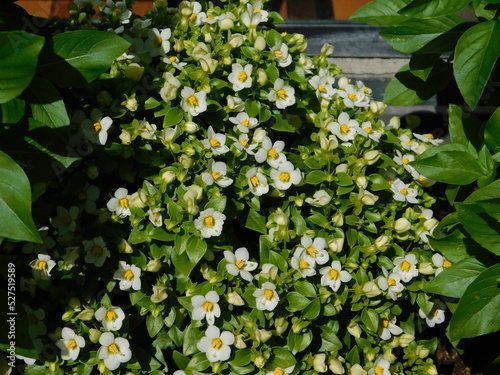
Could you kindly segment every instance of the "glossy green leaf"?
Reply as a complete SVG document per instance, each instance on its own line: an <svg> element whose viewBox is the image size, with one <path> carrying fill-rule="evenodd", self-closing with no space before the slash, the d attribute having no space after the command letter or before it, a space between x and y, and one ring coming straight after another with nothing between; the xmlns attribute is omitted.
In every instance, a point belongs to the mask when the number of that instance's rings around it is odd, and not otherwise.
<svg viewBox="0 0 500 375"><path fill-rule="evenodd" d="M246 227L255 231L263 234L267 233L266 222L266 218L253 209L250 209L245 222L245 227Z"/></svg>
<svg viewBox="0 0 500 375"><path fill-rule="evenodd" d="M283 38L277 30L273 29L272 29L267 33L266 40L266 41L269 47L273 47L282 42L283 40Z"/></svg>
<svg viewBox="0 0 500 375"><path fill-rule="evenodd" d="M180 108L174 107L170 107L164 117L163 122L163 127L168 127L178 125L184 117L184 113Z"/></svg>
<svg viewBox="0 0 500 375"><path fill-rule="evenodd" d="M453 15L428 19L410 19L396 26L389 27L380 32L380 35L396 50L406 53L412 53L418 51L430 42L464 22L463 18Z"/></svg>
<svg viewBox="0 0 500 375"><path fill-rule="evenodd" d="M400 11L400 14L420 18L432 18L441 16L445 15L454 14L464 8L469 4L470 0L414 0L406 7Z"/></svg>
<svg viewBox="0 0 500 375"><path fill-rule="evenodd" d="M156 316L156 317L151 314L149 314L146 319L146 324L149 335L151 338L155 337L162 328L163 326L163 320L161 316Z"/></svg>
<svg viewBox="0 0 500 375"><path fill-rule="evenodd" d="M29 91L30 103L33 119L41 124L42 124L51 128L57 128L67 126L69 126L70 122L65 105L57 89L47 80L43 78L35 78L28 89Z"/></svg>
<svg viewBox="0 0 500 375"><path fill-rule="evenodd" d="M408 19L407 17L399 14L398 12L410 3L412 0L373 0L356 11L350 18L352 20L361 22L376 26L387 26L396 25Z"/></svg>
<svg viewBox="0 0 500 375"><path fill-rule="evenodd" d="M474 240L482 246L497 255L500 255L500 243L498 240L500 229L499 215L500 215L500 203L472 203L470 204L460 204L457 208L459 218L464 227ZM496 200L500 200L498 197Z"/></svg>
<svg viewBox="0 0 500 375"><path fill-rule="evenodd" d="M291 352L295 354L308 348L313 340L313 336L311 331L307 330L305 333L297 334L292 331L288 334L287 341L287 345Z"/></svg>
<svg viewBox="0 0 500 375"><path fill-rule="evenodd" d="M454 263L457 263L471 256L484 252L481 246L470 238L466 231L462 228L458 228L446 236L438 238L429 237L429 241L433 248L444 255L449 260Z"/></svg>
<svg viewBox="0 0 500 375"><path fill-rule="evenodd" d="M321 311L321 303L319 299L320 298L316 298L312 301L311 301L309 305L304 309L303 308L302 314L304 318L309 320L313 320L317 318Z"/></svg>
<svg viewBox="0 0 500 375"><path fill-rule="evenodd" d="M38 57L45 41L43 37L22 31L10 31L8 32L0 32L0 78L0 104L5 103L19 96L29 85L35 74L38 62Z"/></svg>
<svg viewBox="0 0 500 375"><path fill-rule="evenodd" d="M451 143L466 145L472 154L476 154L476 150L479 150L484 141L483 130L483 126L481 120L476 116L470 113L464 112L462 107L451 104L448 111L449 115L449 131Z"/></svg>
<svg viewBox="0 0 500 375"><path fill-rule="evenodd" d="M307 306L308 306L311 301L307 298L296 292L291 292L287 294L286 299L288 303L287 310L291 312L301 311L302 310Z"/></svg>
<svg viewBox="0 0 500 375"><path fill-rule="evenodd" d="M87 82L91 82L109 69L111 65L121 54L125 52L130 45L127 41L118 35L109 32L93 30L78 30L74 31L65 32L55 36L53 40L53 51L55 56L41 65L44 76L59 85L66 87L73 86L76 81L80 82L82 78Z"/></svg>
<svg viewBox="0 0 500 375"><path fill-rule="evenodd" d="M6 154L0 151L0 216L2 219L2 224L0 227L0 237L23 241L28 241L40 243L42 242L41 238L31 216L31 190L30 183L26 175L20 166Z"/></svg>
<svg viewBox="0 0 500 375"><path fill-rule="evenodd" d="M321 325L319 328L321 329L321 334L322 344L320 350L321 351L327 351L340 350L343 346L342 342L337 336L335 333L329 326L325 325Z"/></svg>
<svg viewBox="0 0 500 375"><path fill-rule="evenodd" d="M306 182L309 184L315 185L319 184L327 179L327 173L318 169L307 174L306 178Z"/></svg>
<svg viewBox="0 0 500 375"><path fill-rule="evenodd" d="M280 347L275 347L273 348L272 349L273 359L273 363L277 366L282 368L286 368L292 366L296 364L296 359L289 351L284 348Z"/></svg>
<svg viewBox="0 0 500 375"><path fill-rule="evenodd" d="M370 309L366 308L362 311L361 315L361 319L368 329L373 332L377 332L379 327L379 317L377 313Z"/></svg>
<svg viewBox="0 0 500 375"><path fill-rule="evenodd" d="M468 286L455 311L450 322L450 337L453 341L465 338L478 336L494 332L500 330L500 290L499 286L500 264L497 264L485 270Z"/></svg>
<svg viewBox="0 0 500 375"><path fill-rule="evenodd" d="M420 173L427 178L450 184L463 185L468 185L484 175L481 171L480 165L477 161L469 152L466 146L459 144L449 144L429 149L424 152L417 161L410 163Z"/></svg>
<svg viewBox="0 0 500 375"><path fill-rule="evenodd" d="M486 144L490 150L496 153L500 151L500 107L495 110L495 111L490 117L486 123L485 127L485 131L484 135Z"/></svg>
<svg viewBox="0 0 500 375"><path fill-rule="evenodd" d="M20 98L15 98L7 102L0 104L0 122L7 124L14 124L18 123L23 116L25 112L25 101Z"/></svg>
<svg viewBox="0 0 500 375"><path fill-rule="evenodd" d="M494 66L500 54L500 45L497 40L500 40L500 21L496 20L490 20L473 26L465 32L459 40L455 49L454 73L458 87L468 105L474 110L479 101L492 72Z"/></svg>
<svg viewBox="0 0 500 375"><path fill-rule="evenodd" d="M205 241L197 236L193 235L188 238L186 245L186 251L189 258L192 263L196 264L205 254L207 249L207 245Z"/></svg>
<svg viewBox="0 0 500 375"><path fill-rule="evenodd" d="M485 265L473 257L469 257L445 269L424 287L424 291L450 297L461 298L469 284L473 282L479 274L486 269Z"/></svg>

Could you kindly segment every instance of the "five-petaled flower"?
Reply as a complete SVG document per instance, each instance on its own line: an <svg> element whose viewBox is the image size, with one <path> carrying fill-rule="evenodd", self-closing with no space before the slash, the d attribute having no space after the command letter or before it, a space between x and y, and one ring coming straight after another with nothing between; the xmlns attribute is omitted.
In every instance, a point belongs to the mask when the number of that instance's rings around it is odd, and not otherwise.
<svg viewBox="0 0 500 375"><path fill-rule="evenodd" d="M57 341L56 344L61 350L61 358L64 360L71 360L76 361L79 355L80 349L85 346L85 341L83 337L78 335L71 329L67 327L63 327L61 334L62 338Z"/></svg>
<svg viewBox="0 0 500 375"><path fill-rule="evenodd" d="M253 275L249 272L256 269L259 263L255 262L249 261L249 251L244 247L239 248L233 253L230 251L224 251L224 256L228 263L226 266L226 269L228 273L235 276L239 275L245 280L249 282L253 280Z"/></svg>
<svg viewBox="0 0 500 375"><path fill-rule="evenodd" d="M202 237L206 238L215 237L219 236L222 232L224 221L226 217L223 213L216 211L212 208L208 208L200 213L199 217L196 219L194 221L195 228L200 231Z"/></svg>
<svg viewBox="0 0 500 375"><path fill-rule="evenodd" d="M128 290L131 288L134 290L140 290L141 286L141 278L140 280L141 273L141 269L133 264L131 266L124 261L119 261L119 269L114 273L113 278L120 281L119 286L121 290Z"/></svg>
<svg viewBox="0 0 500 375"><path fill-rule="evenodd" d="M115 212L118 217L122 218L132 215L129 207L130 201L131 196L128 194L128 190L125 188L120 188L115 191L115 196L108 201L107 205L108 211Z"/></svg>
<svg viewBox="0 0 500 375"><path fill-rule="evenodd" d="M97 109L92 110L90 115L90 119L85 119L82 123L82 128L84 133L90 141L94 143L103 145L107 142L108 136L108 131L114 121L108 116L103 117L101 110Z"/></svg>
<svg viewBox="0 0 500 375"><path fill-rule="evenodd" d="M231 350L230 346L234 343L235 339L234 334L228 331L221 332L219 328L213 325L210 325L205 332L205 336L201 338L197 345L198 350L202 352L206 353L207 359L211 362L225 361L229 358L231 354Z"/></svg>
<svg viewBox="0 0 500 375"><path fill-rule="evenodd" d="M193 117L198 115L203 112L205 112L207 108L206 96L206 92L204 91L195 92L192 88L188 87L184 87L181 92L182 101L181 102L182 109L187 112Z"/></svg>
<svg viewBox="0 0 500 375"><path fill-rule="evenodd" d="M279 300L279 296L276 291L276 287L273 283L269 282L263 283L261 288L256 289L253 293L253 295L256 299L256 309L261 310L273 311L278 304Z"/></svg>
<svg viewBox="0 0 500 375"><path fill-rule="evenodd" d="M243 67L240 63L233 63L232 66L232 71L228 77L229 82L233 85L233 90L236 92L246 88L250 88L252 85L252 76L251 78L253 67L251 64L247 64Z"/></svg>
<svg viewBox="0 0 500 375"><path fill-rule="evenodd" d="M212 326L215 322L215 318L219 317L221 313L220 307L218 303L220 298L218 294L214 291L209 291L205 296L199 295L193 296L191 299L191 304L193 305L193 309L192 316L193 320L202 320L206 318L208 324Z"/></svg>
<svg viewBox="0 0 500 375"><path fill-rule="evenodd" d="M111 306L110 308L101 307L97 309L94 316L96 320L100 321L104 328L108 331L117 331L122 327L123 321L125 318L125 314L120 307Z"/></svg>
<svg viewBox="0 0 500 375"><path fill-rule="evenodd" d="M274 84L274 89L270 91L268 96L268 100L275 103L277 108L282 109L295 104L296 101L295 96L295 89L289 85L285 85L283 79L277 78Z"/></svg>
<svg viewBox="0 0 500 375"><path fill-rule="evenodd" d="M99 342L102 346L98 349L97 354L98 359L104 360L105 366L111 371L116 369L121 365L119 364L127 362L132 358L132 353L129 347L130 345L127 339L120 337L115 337L113 333L109 332L103 332L99 338Z"/></svg>
<svg viewBox="0 0 500 375"><path fill-rule="evenodd" d="M340 287L342 283L346 283L350 281L352 277L347 271L343 270L340 261L334 260L330 266L324 267L320 269L320 274L322 275L321 280L321 285L326 286L330 286L333 291L337 292Z"/></svg>
<svg viewBox="0 0 500 375"><path fill-rule="evenodd" d="M33 277L36 279L46 279L50 278L50 274L51 270L55 267L56 263L51 258L49 255L42 254L38 254L38 257L29 264L32 268Z"/></svg>

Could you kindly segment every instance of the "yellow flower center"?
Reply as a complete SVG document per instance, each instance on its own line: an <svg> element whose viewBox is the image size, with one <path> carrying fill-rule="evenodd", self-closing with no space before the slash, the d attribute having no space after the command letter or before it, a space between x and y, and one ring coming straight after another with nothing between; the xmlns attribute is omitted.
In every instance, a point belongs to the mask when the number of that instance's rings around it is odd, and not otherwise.
<svg viewBox="0 0 500 375"><path fill-rule="evenodd" d="M100 132L102 128L102 126L100 122L98 121L93 124L94 129L96 132Z"/></svg>
<svg viewBox="0 0 500 375"><path fill-rule="evenodd" d="M384 373L384 368L380 366L376 366L374 369L375 374L379 375L383 375Z"/></svg>
<svg viewBox="0 0 500 375"><path fill-rule="evenodd" d="M268 156L273 159L276 159L278 156L279 155L277 151L273 148L270 148L268 152Z"/></svg>
<svg viewBox="0 0 500 375"><path fill-rule="evenodd" d="M431 311L431 315L435 317L439 314L439 309L434 309Z"/></svg>
<svg viewBox="0 0 500 375"><path fill-rule="evenodd" d="M274 295L274 291L271 289L265 289L264 292L264 297L268 300L272 300Z"/></svg>
<svg viewBox="0 0 500 375"><path fill-rule="evenodd" d="M177 58L173 56L168 58L170 59L169 60L172 62L176 62L177 60Z"/></svg>
<svg viewBox="0 0 500 375"><path fill-rule="evenodd" d="M410 146L414 143L410 140L408 140L404 142L409 146Z"/></svg>
<svg viewBox="0 0 500 375"><path fill-rule="evenodd" d="M214 179L215 180L219 179L221 177L221 173L217 171L216 172L212 172L212 176Z"/></svg>
<svg viewBox="0 0 500 375"><path fill-rule="evenodd" d="M245 265L245 260L239 259L241 260L237 260L235 263L235 265L236 265L238 269L243 269L243 268Z"/></svg>
<svg viewBox="0 0 500 375"><path fill-rule="evenodd" d="M208 301L206 301L203 305L204 310L207 312L211 312L213 309L213 305L214 307L213 303L212 303Z"/></svg>
<svg viewBox="0 0 500 375"><path fill-rule="evenodd" d="M364 93L368 94L370 90L368 87L365 86L362 88Z"/></svg>
<svg viewBox="0 0 500 375"><path fill-rule="evenodd" d="M67 348L71 350L75 349L77 346L77 344L75 340L74 339L70 339L66 345Z"/></svg>
<svg viewBox="0 0 500 375"><path fill-rule="evenodd" d="M124 278L128 281L129 281L134 278L134 274L130 269L128 270L124 273Z"/></svg>
<svg viewBox="0 0 500 375"><path fill-rule="evenodd" d="M216 338L212 340L211 346L217 350L219 350L223 344L222 340L220 338Z"/></svg>
<svg viewBox="0 0 500 375"><path fill-rule="evenodd" d="M102 250L102 248L100 246L96 245L94 245L92 249L92 254L95 256L99 256L101 254Z"/></svg>
<svg viewBox="0 0 500 375"><path fill-rule="evenodd" d="M120 352L119 347L114 343L108 346L108 351L113 354L119 354Z"/></svg>
<svg viewBox="0 0 500 375"><path fill-rule="evenodd" d="M281 50L275 50L274 52L274 56L275 58L279 58L283 56L283 52L282 54Z"/></svg>
<svg viewBox="0 0 500 375"><path fill-rule="evenodd" d="M326 92L326 87L323 85L319 85L318 87L318 91L322 92Z"/></svg>
<svg viewBox="0 0 500 375"><path fill-rule="evenodd" d="M41 270L46 270L48 267L47 262L42 260L38 262L38 269Z"/></svg>
<svg viewBox="0 0 500 375"><path fill-rule="evenodd" d="M331 269L329 273L329 276L330 280L337 280L339 277L339 272L335 269Z"/></svg>
<svg viewBox="0 0 500 375"><path fill-rule="evenodd" d="M402 262L400 267L402 271L408 272L410 269L411 265L408 261L404 261Z"/></svg>
<svg viewBox="0 0 500 375"><path fill-rule="evenodd" d="M241 124L247 127L249 124L249 119L245 119L241 121Z"/></svg>
<svg viewBox="0 0 500 375"><path fill-rule="evenodd" d="M157 36L153 41L153 42L156 46L160 46L162 44L163 40L160 36Z"/></svg>
<svg viewBox="0 0 500 375"><path fill-rule="evenodd" d="M281 89L277 91L277 95L280 99L284 99L288 96L287 92L283 89Z"/></svg>
<svg viewBox="0 0 500 375"><path fill-rule="evenodd" d="M452 264L450 261L446 260L444 260L443 264L443 268L449 268Z"/></svg>
<svg viewBox="0 0 500 375"><path fill-rule="evenodd" d="M106 317L104 318L108 321L112 321L118 318L117 317L117 316L115 312L113 311L115 310L109 310L106 313Z"/></svg>
<svg viewBox="0 0 500 375"><path fill-rule="evenodd" d="M204 218L204 224L208 227L210 228L214 226L215 222L214 217L212 216L206 216L208 217Z"/></svg>
<svg viewBox="0 0 500 375"><path fill-rule="evenodd" d="M274 372L272 373L275 375L283 375L285 374L284 370L283 370L280 368L276 368Z"/></svg>
<svg viewBox="0 0 500 375"><path fill-rule="evenodd" d="M193 13L189 18L190 21L193 22L197 19L197 15Z"/></svg>
<svg viewBox="0 0 500 375"><path fill-rule="evenodd" d="M195 95L192 95L187 98L187 100L188 104L192 106L198 106L198 100Z"/></svg>
<svg viewBox="0 0 500 375"><path fill-rule="evenodd" d="M401 194L406 195L408 194L408 189L406 188L402 188L400 191Z"/></svg>
<svg viewBox="0 0 500 375"><path fill-rule="evenodd" d="M248 77L248 76L245 71L241 71L238 75L237 78L240 82L244 82Z"/></svg>
<svg viewBox="0 0 500 375"><path fill-rule="evenodd" d="M388 281L388 285L391 286L396 285L396 280L392 278L388 278L387 281Z"/></svg>
<svg viewBox="0 0 500 375"><path fill-rule="evenodd" d="M432 134L429 133L425 135L427 137L425 138L432 139L434 138Z"/></svg>
<svg viewBox="0 0 500 375"><path fill-rule="evenodd" d="M314 257L316 256L318 252L314 246L308 246L310 247L306 248L306 253L310 256Z"/></svg>
<svg viewBox="0 0 500 375"><path fill-rule="evenodd" d="M402 159L403 164L407 164L411 161L409 159L405 157L405 158Z"/></svg>
<svg viewBox="0 0 500 375"><path fill-rule="evenodd" d="M129 203L127 198L121 198L120 200L119 198L119 203L120 207L124 208L128 208L129 207Z"/></svg>
<svg viewBox="0 0 500 375"><path fill-rule="evenodd" d="M214 20L214 17L212 16L207 16L207 20Z"/></svg>
<svg viewBox="0 0 500 375"><path fill-rule="evenodd" d="M254 9L253 12L256 13L261 13L261 10L257 9Z"/></svg>
<svg viewBox="0 0 500 375"><path fill-rule="evenodd" d="M310 265L309 262L308 262L304 260L300 260L299 263L299 268L301 269L305 269L309 268Z"/></svg>
<svg viewBox="0 0 500 375"><path fill-rule="evenodd" d="M214 138L213 139L209 139L211 140L209 141L212 147L217 147L221 145L219 141L220 140L218 140Z"/></svg>
<svg viewBox="0 0 500 375"><path fill-rule="evenodd" d="M365 132L370 133L373 131L373 128L368 126L369 127L364 128Z"/></svg>
<svg viewBox="0 0 500 375"><path fill-rule="evenodd" d="M426 178L422 176L423 177L419 177L418 180L421 182L423 182L427 180L427 178Z"/></svg>
<svg viewBox="0 0 500 375"><path fill-rule="evenodd" d="M251 184L255 187L259 185L260 183L259 178L256 176L254 176L250 178L250 180Z"/></svg>
<svg viewBox="0 0 500 375"><path fill-rule="evenodd" d="M242 144L245 148L247 145L249 140L247 139L249 138L244 138L240 140L240 144Z"/></svg>
<svg viewBox="0 0 500 375"><path fill-rule="evenodd" d="M345 135L346 134L349 132L350 128L348 125L344 124L343 123L340 127L340 129L341 133Z"/></svg>
<svg viewBox="0 0 500 375"><path fill-rule="evenodd" d="M288 183L290 180L290 174L286 172L282 172L279 177L279 180L283 182Z"/></svg>
<svg viewBox="0 0 500 375"><path fill-rule="evenodd" d="M389 321L386 319L382 319L382 326L385 328L387 328L389 324Z"/></svg>
<svg viewBox="0 0 500 375"><path fill-rule="evenodd" d="M352 94L348 94L348 98L352 100L354 100L358 99L357 95L354 93L350 93Z"/></svg>

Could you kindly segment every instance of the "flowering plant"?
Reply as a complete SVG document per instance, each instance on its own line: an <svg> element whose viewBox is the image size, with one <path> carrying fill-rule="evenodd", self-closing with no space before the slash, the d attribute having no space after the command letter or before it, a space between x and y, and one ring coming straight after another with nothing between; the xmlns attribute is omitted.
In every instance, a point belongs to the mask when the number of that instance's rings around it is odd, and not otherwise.
<svg viewBox="0 0 500 375"><path fill-rule="evenodd" d="M311 374L325 372L359 374L436 374L430 354L436 350L437 338L425 340L422 331L445 321L445 305L423 290L426 282L451 263L429 247L428 238L437 223L430 208L435 201L429 190L434 182L419 174L409 162L442 141L401 128L398 117L385 122L379 118L387 106L372 99L371 90L362 83L336 77L341 71L328 59L334 48L326 44L318 57L305 55L307 43L301 34L278 33L271 23L281 20L277 13L265 10L262 1L243 1L223 7L184 1L178 8L169 8L164 1L156 1L154 9L143 18L133 18L128 10L131 2L74 1L69 29L87 29L94 26L87 20L96 5L105 16L101 24L128 42L128 47L99 78L70 90L72 129L69 147L87 147L78 164L58 174L60 181L43 183L33 207L44 240L42 244L3 242L3 250L17 265L29 264L33 272L23 273L20 298L35 298L32 307L53 319L30 319L43 327L38 331L29 325L33 346L22 347L25 356L39 361L27 367L25 373L107 373L188 374L211 373ZM52 343L59 349L53 353L43 348Z"/></svg>

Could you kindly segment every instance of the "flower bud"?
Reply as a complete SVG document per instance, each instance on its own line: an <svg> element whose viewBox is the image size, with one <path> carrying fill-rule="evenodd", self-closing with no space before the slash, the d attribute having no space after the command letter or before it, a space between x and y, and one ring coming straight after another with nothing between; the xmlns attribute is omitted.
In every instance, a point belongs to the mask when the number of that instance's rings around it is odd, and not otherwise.
<svg viewBox="0 0 500 375"><path fill-rule="evenodd" d="M421 367L426 371L426 374L431 375L438 375L438 372L436 366L433 364L426 364Z"/></svg>
<svg viewBox="0 0 500 375"><path fill-rule="evenodd" d="M233 292L228 293L227 297L228 303L229 303L236 306L242 306L245 304L243 299L242 298L237 292L233 291Z"/></svg>
<svg viewBox="0 0 500 375"><path fill-rule="evenodd" d="M272 336L272 334L268 331L263 329L259 329L255 331L256 335L256 338L259 343L264 343L269 340Z"/></svg>
<svg viewBox="0 0 500 375"><path fill-rule="evenodd" d="M245 105L241 98L228 95L227 98L227 105L229 109L230 110L234 112L239 112L244 110L245 106Z"/></svg>
<svg viewBox="0 0 500 375"><path fill-rule="evenodd" d="M320 373L323 373L327 371L329 369L328 368L325 363L326 358L326 354L324 353L320 353L313 356L313 366L314 370Z"/></svg>
<svg viewBox="0 0 500 375"><path fill-rule="evenodd" d="M199 129L198 125L195 123L191 121L188 121L184 124L183 129L184 131L189 134L192 134L198 131Z"/></svg>
<svg viewBox="0 0 500 375"><path fill-rule="evenodd" d="M379 115L383 113L387 107L388 106L384 103L379 101L375 101L373 99L370 103L370 109L374 114Z"/></svg>
<svg viewBox="0 0 500 375"><path fill-rule="evenodd" d="M381 235L376 239L374 244L377 250L382 251L388 250L386 249L390 247L390 238L386 235Z"/></svg>
<svg viewBox="0 0 500 375"><path fill-rule="evenodd" d="M324 57L328 57L329 56L333 53L334 49L335 48L331 45L327 43L325 43L322 47L320 51L320 56Z"/></svg>
<svg viewBox="0 0 500 375"><path fill-rule="evenodd" d="M339 79L338 84L339 88L341 89L345 89L345 88L350 82L350 81L347 77L343 77Z"/></svg>
<svg viewBox="0 0 500 375"><path fill-rule="evenodd" d="M76 311L66 311L62 316L61 320L62 319L64 321L70 321L72 319L75 312Z"/></svg>
<svg viewBox="0 0 500 375"><path fill-rule="evenodd" d="M91 342L95 344L99 342L99 339L102 333L102 332L96 329L92 328L90 328L89 333L89 338Z"/></svg>
<svg viewBox="0 0 500 375"><path fill-rule="evenodd" d="M255 40L254 44L254 48L258 50L258 51L262 51L266 49L266 43L265 39L261 36L259 35Z"/></svg>
<svg viewBox="0 0 500 375"><path fill-rule="evenodd" d="M342 227L344 223L344 216L342 212L339 211L333 215L331 220L333 225L337 227Z"/></svg>
<svg viewBox="0 0 500 375"><path fill-rule="evenodd" d="M236 335L235 338L234 346L238 349L245 349L246 347L246 345L244 341L243 336L242 334L238 334L240 335Z"/></svg>
<svg viewBox="0 0 500 375"><path fill-rule="evenodd" d="M376 283L372 281L369 281L363 285L363 291L366 295L366 296L370 298L375 297L381 294L381 292Z"/></svg>
<svg viewBox="0 0 500 375"><path fill-rule="evenodd" d="M418 265L418 269L419 273L426 275L431 275L435 273L435 271L431 262L420 262Z"/></svg>
<svg viewBox="0 0 500 375"><path fill-rule="evenodd" d="M274 265L269 263L266 263L262 265L262 269L261 274L263 274L266 276L270 279L275 279L276 277L278 272L278 268Z"/></svg>
<svg viewBox="0 0 500 375"><path fill-rule="evenodd" d="M367 375L367 373L359 364L355 364L351 367L350 371L350 375Z"/></svg>
<svg viewBox="0 0 500 375"><path fill-rule="evenodd" d="M209 51L207 46L205 43L199 42L193 49L191 53L191 56L197 61L203 58L208 59L206 58L211 58L211 54L209 54Z"/></svg>
<svg viewBox="0 0 500 375"><path fill-rule="evenodd" d="M348 167L348 165L344 163L342 164L337 165L336 169L335 170L336 173L347 173Z"/></svg>
<svg viewBox="0 0 500 375"><path fill-rule="evenodd" d="M128 145L132 142L132 138L130 132L129 132L125 130L123 128L119 137L123 145Z"/></svg>
<svg viewBox="0 0 500 375"><path fill-rule="evenodd" d="M380 157L380 151L376 150L371 150L367 152L366 152L363 157L363 160L366 165L372 165L376 163Z"/></svg>
<svg viewBox="0 0 500 375"><path fill-rule="evenodd" d="M233 34L229 40L228 43L229 46L234 49L239 47L242 45L246 38L246 36L238 33L239 34Z"/></svg>
<svg viewBox="0 0 500 375"><path fill-rule="evenodd" d="M403 347L407 347L410 343L414 342L415 338L413 335L405 333L401 334L401 335L394 338L397 342L399 346Z"/></svg>
<svg viewBox="0 0 500 375"><path fill-rule="evenodd" d="M423 225L423 228L428 231L429 231L435 227L439 224L438 220L434 219L436 218L432 218L427 220L426 220Z"/></svg>
<svg viewBox="0 0 500 375"><path fill-rule="evenodd" d="M148 199L143 189L139 189L138 191L132 194L129 200L129 204L136 207L141 208L145 207L146 203L147 203Z"/></svg>
<svg viewBox="0 0 500 375"><path fill-rule="evenodd" d="M254 365L258 368L261 368L265 366L266 362L266 360L261 353L257 353L259 354L256 354L254 359L253 360Z"/></svg>
<svg viewBox="0 0 500 375"><path fill-rule="evenodd" d="M361 202L366 205L374 205L379 198L379 197L373 194L367 190L365 190L361 198Z"/></svg>
<svg viewBox="0 0 500 375"><path fill-rule="evenodd" d="M330 358L328 362L328 366L331 372L334 374L340 375L345 373L345 370L340 360L336 358Z"/></svg>
<svg viewBox="0 0 500 375"><path fill-rule="evenodd" d="M287 329L289 325L289 320L284 317L279 317L275 319L275 323L274 323L276 330L276 332L280 335L284 333Z"/></svg>
<svg viewBox="0 0 500 375"><path fill-rule="evenodd" d="M161 176L162 181L166 184L172 183L176 178L176 174L174 171L168 170L164 172L163 172Z"/></svg>
<svg viewBox="0 0 500 375"><path fill-rule="evenodd" d="M395 116L390 119L389 124L391 127L391 128L396 130L400 128L400 118L396 116Z"/></svg>
<svg viewBox="0 0 500 375"><path fill-rule="evenodd" d="M427 357L430 354L429 349L422 345L418 345L415 350L415 352L419 358L423 359Z"/></svg>
<svg viewBox="0 0 500 375"><path fill-rule="evenodd" d="M135 97L129 97L125 102L125 106L129 111L133 112L137 111L139 105Z"/></svg>
<svg viewBox="0 0 500 375"><path fill-rule="evenodd" d="M365 189L368 185L368 181L366 177L367 176L358 176L355 180L356 185L360 188L361 188Z"/></svg>
<svg viewBox="0 0 500 375"><path fill-rule="evenodd" d="M393 363L395 360L396 362L397 357L393 354L392 349L388 349L390 350L387 350L383 353L382 358L387 360L388 362Z"/></svg>
<svg viewBox="0 0 500 375"><path fill-rule="evenodd" d="M254 133L252 140L252 143L256 143L260 144L267 136L267 132L262 128L257 128Z"/></svg>
<svg viewBox="0 0 500 375"><path fill-rule="evenodd" d="M278 212L273 215L273 219L277 225L278 224L280 226L288 226L289 222L288 216L282 212Z"/></svg>
<svg viewBox="0 0 500 375"><path fill-rule="evenodd" d="M130 63L126 68L124 72L124 74L126 78L132 80L130 81L136 82L140 81L143 75L144 71L144 67L143 67L136 63Z"/></svg>
<svg viewBox="0 0 500 375"><path fill-rule="evenodd" d="M213 74L217 68L218 62L217 60L213 59L207 55L199 59L200 64L203 71L209 74Z"/></svg>
<svg viewBox="0 0 500 375"><path fill-rule="evenodd" d="M362 333L362 331L360 327L356 322L351 320L347 328L348 332L353 336L356 338L360 338Z"/></svg>
<svg viewBox="0 0 500 375"><path fill-rule="evenodd" d="M188 155L182 154L181 156L180 154L179 161L180 163L184 169L188 169L192 167L194 163L194 160L190 157Z"/></svg>
<svg viewBox="0 0 500 375"><path fill-rule="evenodd" d="M223 19L218 22L219 28L222 30L229 30L233 28L234 26L234 18L229 16L235 14L228 12L226 14L227 16Z"/></svg>
<svg viewBox="0 0 500 375"><path fill-rule="evenodd" d="M80 311L81 309L81 304L78 298L74 297L68 301L68 306L74 310L76 311Z"/></svg>
<svg viewBox="0 0 500 375"><path fill-rule="evenodd" d="M344 243L344 239L343 237L341 238L335 238L328 241L328 246L329 250L335 253L342 251Z"/></svg>
<svg viewBox="0 0 500 375"><path fill-rule="evenodd" d="M311 197L305 199L305 202L315 207L323 207L329 204L332 198L325 190L319 190L314 193L313 198L309 198Z"/></svg>
<svg viewBox="0 0 500 375"><path fill-rule="evenodd" d="M166 291L167 288L163 286L153 286L153 293L150 298L151 302L155 303L159 303L165 300L168 296L167 292Z"/></svg>
<svg viewBox="0 0 500 375"><path fill-rule="evenodd" d="M146 271L151 272L159 272L157 271L161 268L162 264L161 260L158 258L152 258L146 265Z"/></svg>
<svg viewBox="0 0 500 375"><path fill-rule="evenodd" d="M402 217L402 218L397 219L395 223L394 224L394 230L398 233L402 233L407 231L411 229L411 222L405 218Z"/></svg>
<svg viewBox="0 0 500 375"><path fill-rule="evenodd" d="M265 71L261 68L260 67L257 71L257 83L262 86L264 86L268 81L268 77Z"/></svg>

